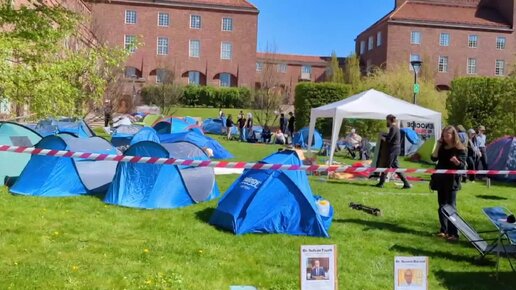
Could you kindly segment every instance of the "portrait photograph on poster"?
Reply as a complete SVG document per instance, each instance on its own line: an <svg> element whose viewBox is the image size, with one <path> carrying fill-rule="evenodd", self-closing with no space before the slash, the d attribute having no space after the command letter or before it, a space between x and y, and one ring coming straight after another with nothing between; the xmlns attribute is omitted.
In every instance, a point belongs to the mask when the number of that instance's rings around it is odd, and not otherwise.
<svg viewBox="0 0 516 290"><path fill-rule="evenodd" d="M394 289L396 290L400 289L407 290L427 290L428 257L421 257L395 257L394 272Z"/></svg>
<svg viewBox="0 0 516 290"><path fill-rule="evenodd" d="M337 289L337 276L336 245L305 245L301 246L300 259L300 274L301 290L332 290Z"/></svg>

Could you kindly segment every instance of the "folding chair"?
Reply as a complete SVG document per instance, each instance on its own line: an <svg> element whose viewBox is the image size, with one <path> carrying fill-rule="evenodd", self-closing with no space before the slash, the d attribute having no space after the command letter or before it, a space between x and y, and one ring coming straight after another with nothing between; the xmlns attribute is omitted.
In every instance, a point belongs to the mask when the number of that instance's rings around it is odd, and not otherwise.
<svg viewBox="0 0 516 290"><path fill-rule="evenodd" d="M501 235L497 238L493 239L483 239L476 230L472 227L457 213L456 209L449 205L445 205L441 210L442 212L452 224L454 224L457 228L473 245L480 253L482 258L490 254L497 254L497 276L499 269L499 258L502 254L507 258L513 271L516 271L512 264L510 255L516 256L516 245L512 244L505 244L504 241L507 241ZM497 230L487 231L488 232L499 232ZM485 232L479 232L482 233L487 233Z"/></svg>

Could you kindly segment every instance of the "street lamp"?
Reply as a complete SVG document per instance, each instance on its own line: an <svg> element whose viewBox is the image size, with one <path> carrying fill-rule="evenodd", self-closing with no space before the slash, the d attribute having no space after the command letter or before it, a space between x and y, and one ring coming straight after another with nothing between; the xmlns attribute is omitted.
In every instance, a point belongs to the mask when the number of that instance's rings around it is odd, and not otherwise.
<svg viewBox="0 0 516 290"><path fill-rule="evenodd" d="M418 60L412 60L414 61L410 61L410 63L413 69L414 73L414 82L413 93L414 91L413 99L413 103L416 104L416 96L418 92L419 94L419 86L417 83L417 74L418 74L420 70L422 65L422 61Z"/></svg>

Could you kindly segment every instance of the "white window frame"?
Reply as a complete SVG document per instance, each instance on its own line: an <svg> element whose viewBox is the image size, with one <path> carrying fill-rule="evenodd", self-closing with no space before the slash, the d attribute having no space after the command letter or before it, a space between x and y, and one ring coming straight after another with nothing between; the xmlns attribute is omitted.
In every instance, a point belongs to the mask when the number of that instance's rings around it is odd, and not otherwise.
<svg viewBox="0 0 516 290"><path fill-rule="evenodd" d="M496 49L500 50L504 50L506 46L506 37L504 36L498 36L496 39Z"/></svg>
<svg viewBox="0 0 516 290"><path fill-rule="evenodd" d="M468 35L468 47L471 48L477 48L478 46L478 39L479 39L478 35L472 34L473 35Z"/></svg>
<svg viewBox="0 0 516 290"><path fill-rule="evenodd" d="M262 62L256 62L256 71L259 72L263 71L264 63Z"/></svg>
<svg viewBox="0 0 516 290"><path fill-rule="evenodd" d="M200 85L200 79L201 75L199 71L189 71L188 74L188 84L199 85ZM193 79L195 81L192 81L192 77L190 76L195 75L195 77Z"/></svg>
<svg viewBox="0 0 516 290"><path fill-rule="evenodd" d="M449 60L448 56L439 56L438 59L438 72L442 73L446 73L448 72Z"/></svg>
<svg viewBox="0 0 516 290"><path fill-rule="evenodd" d="M410 42L412 44L416 45L420 45L421 43L421 32L419 31L411 31Z"/></svg>
<svg viewBox="0 0 516 290"><path fill-rule="evenodd" d="M411 62L414 61L421 61L421 57L420 54L412 53L409 56L409 68L412 72L413 70L413 68Z"/></svg>
<svg viewBox="0 0 516 290"><path fill-rule="evenodd" d="M505 60L497 59L495 62L495 76L505 76ZM502 65L499 65L500 64Z"/></svg>
<svg viewBox="0 0 516 290"><path fill-rule="evenodd" d="M125 24L136 24L137 22L137 12L134 10L125 10ZM131 13L134 17L128 14L130 14Z"/></svg>
<svg viewBox="0 0 516 290"><path fill-rule="evenodd" d="M224 31L230 32L233 31L233 18L231 17L223 17L222 20L221 26L221 30ZM227 21L229 22L226 22Z"/></svg>
<svg viewBox="0 0 516 290"><path fill-rule="evenodd" d="M277 72L282 73L286 73L288 68L288 65L285 63L281 63L277 64Z"/></svg>
<svg viewBox="0 0 516 290"><path fill-rule="evenodd" d="M136 36L134 35L124 35L124 48L130 52L130 53L134 53L136 50L136 45L135 47L136 40ZM133 40L128 41L129 38Z"/></svg>
<svg viewBox="0 0 516 290"><path fill-rule="evenodd" d="M157 37L157 55L168 55L169 51L169 39L166 37Z"/></svg>
<svg viewBox="0 0 516 290"><path fill-rule="evenodd" d="M466 73L472 75L477 74L477 59L475 58L467 58L467 68Z"/></svg>
<svg viewBox="0 0 516 290"><path fill-rule="evenodd" d="M373 36L369 36L368 39L368 51L372 50L374 47L374 38Z"/></svg>
<svg viewBox="0 0 516 290"><path fill-rule="evenodd" d="M201 45L200 40L193 39L195 40L189 40L189 57L192 57L199 58L200 56ZM192 44L197 43L197 47L196 47Z"/></svg>
<svg viewBox="0 0 516 290"><path fill-rule="evenodd" d="M445 32L441 32L439 38L439 46L444 47L446 47L450 45L450 41L451 37L449 33Z"/></svg>
<svg viewBox="0 0 516 290"><path fill-rule="evenodd" d="M377 46L378 47L380 47L382 44L382 33L383 32L379 31L378 30L376 38Z"/></svg>
<svg viewBox="0 0 516 290"><path fill-rule="evenodd" d="M232 58L232 43L230 42L221 42L221 48L220 59L225 60L231 60Z"/></svg>
<svg viewBox="0 0 516 290"><path fill-rule="evenodd" d="M190 28L193 29L201 29L202 27L202 19L201 15L195 14L191 14L190 17ZM198 17L198 21L194 21L194 19L197 19Z"/></svg>
<svg viewBox="0 0 516 290"><path fill-rule="evenodd" d="M301 70L302 73L306 73L311 75L312 71L312 66L310 65L302 65Z"/></svg>
<svg viewBox="0 0 516 290"><path fill-rule="evenodd" d="M219 76L219 86L222 87L231 87L231 74L227 73L220 73ZM223 76L227 76L228 77L227 82L227 84L223 78Z"/></svg>
<svg viewBox="0 0 516 290"><path fill-rule="evenodd" d="M170 14L166 12L158 12L158 27L169 27L170 25ZM162 21L163 19L163 23Z"/></svg>
<svg viewBox="0 0 516 290"><path fill-rule="evenodd" d="M361 41L360 42L360 54L364 54L365 53L366 45L365 41L363 40Z"/></svg>

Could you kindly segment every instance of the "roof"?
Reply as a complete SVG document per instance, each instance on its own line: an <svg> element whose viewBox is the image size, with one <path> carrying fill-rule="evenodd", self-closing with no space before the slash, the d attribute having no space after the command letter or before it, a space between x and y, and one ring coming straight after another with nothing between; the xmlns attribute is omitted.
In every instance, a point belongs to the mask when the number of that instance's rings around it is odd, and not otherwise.
<svg viewBox="0 0 516 290"><path fill-rule="evenodd" d="M253 8L257 8L246 0L189 0L187 1L166 1L169 2L179 2L190 3L209 4L222 5L227 6L240 7Z"/></svg>
<svg viewBox="0 0 516 290"><path fill-rule="evenodd" d="M115 3L113 2L128 4L154 5L174 7L195 8L204 9L230 10L257 13L259 12L256 7L246 0L112 0L108 3Z"/></svg>
<svg viewBox="0 0 516 290"><path fill-rule="evenodd" d="M319 56L298 55L292 54L287 54L269 53L257 52L257 60L269 60L272 62L285 62L290 64L301 63L305 63L325 65L328 63L327 58L329 57Z"/></svg>
<svg viewBox="0 0 516 290"><path fill-rule="evenodd" d="M394 21L403 20L413 21L425 23L456 24L491 27L502 28L511 28L511 26L496 9L463 5L440 3L434 3L413 1L408 1L403 4L390 15L389 19Z"/></svg>

